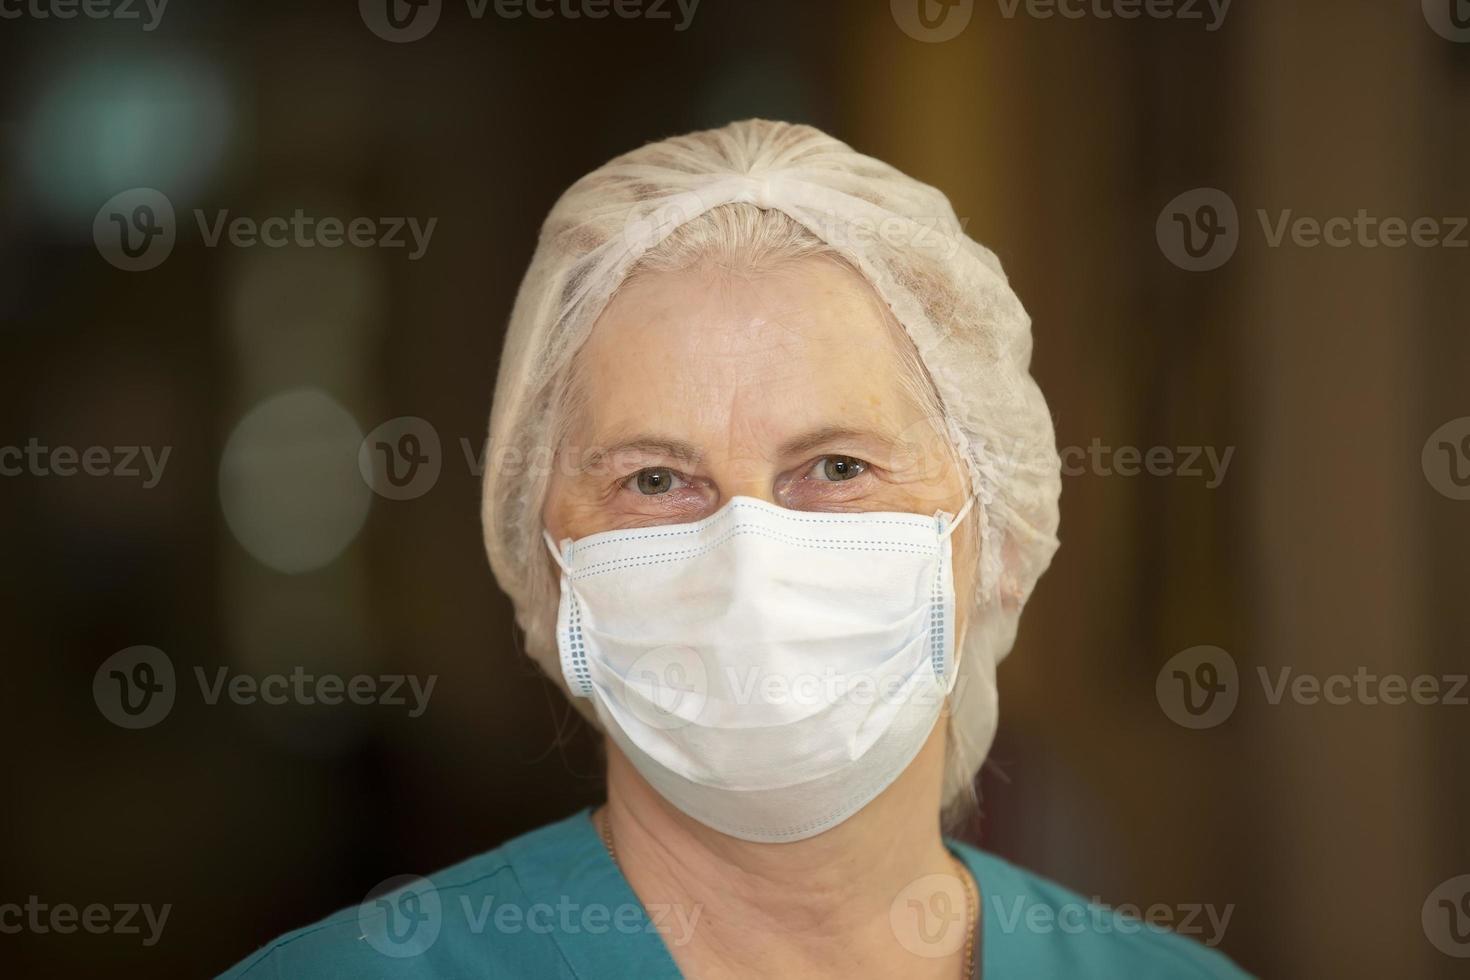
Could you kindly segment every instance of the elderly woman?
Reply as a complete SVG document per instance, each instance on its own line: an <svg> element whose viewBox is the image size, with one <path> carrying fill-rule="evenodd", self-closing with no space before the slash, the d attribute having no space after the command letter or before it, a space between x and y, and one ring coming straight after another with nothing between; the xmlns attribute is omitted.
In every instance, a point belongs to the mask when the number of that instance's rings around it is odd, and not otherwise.
<svg viewBox="0 0 1470 980"><path fill-rule="evenodd" d="M1011 648L1021 608L1055 551L1060 469L1047 407L1029 372L1030 322L992 253L965 236L945 196L809 127L752 120L639 148L578 181L552 209L514 309L494 395L482 513L490 564L513 601L529 652L607 739L607 802L272 944L230 974L245 977L1240 977L1221 955L1092 905L991 855L942 836L942 821L974 810L973 782L997 728L996 664Z"/></svg>

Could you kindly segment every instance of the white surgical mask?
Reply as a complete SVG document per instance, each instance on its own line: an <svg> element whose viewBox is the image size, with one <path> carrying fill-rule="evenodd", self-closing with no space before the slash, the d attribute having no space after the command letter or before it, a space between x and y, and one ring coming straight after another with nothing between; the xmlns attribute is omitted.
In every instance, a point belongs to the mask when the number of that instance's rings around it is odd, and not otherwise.
<svg viewBox="0 0 1470 980"><path fill-rule="evenodd" d="M562 671L572 695L591 699L603 727L651 785L681 811L718 831L750 841L783 842L814 836L846 820L891 784L925 744L957 675L951 533L974 502L969 498L957 516L886 512L828 513L790 510L753 498L736 495L712 516L694 523L611 531L563 541L560 552L547 531L542 535L562 571L557 633Z"/></svg>

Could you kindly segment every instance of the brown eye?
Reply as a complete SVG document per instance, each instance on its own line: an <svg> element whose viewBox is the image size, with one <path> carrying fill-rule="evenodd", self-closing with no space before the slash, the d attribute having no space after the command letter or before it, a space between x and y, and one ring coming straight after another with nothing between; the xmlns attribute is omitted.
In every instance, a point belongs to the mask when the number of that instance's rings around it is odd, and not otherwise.
<svg viewBox="0 0 1470 980"><path fill-rule="evenodd" d="M640 471L634 475L631 481L635 489L641 494L649 496L664 494L675 487L678 482L677 476L669 468L648 468Z"/></svg>
<svg viewBox="0 0 1470 980"><path fill-rule="evenodd" d="M866 464L860 460L851 457L841 456L828 456L818 461L815 469L819 479L834 482L839 482L849 480L859 475L866 470Z"/></svg>

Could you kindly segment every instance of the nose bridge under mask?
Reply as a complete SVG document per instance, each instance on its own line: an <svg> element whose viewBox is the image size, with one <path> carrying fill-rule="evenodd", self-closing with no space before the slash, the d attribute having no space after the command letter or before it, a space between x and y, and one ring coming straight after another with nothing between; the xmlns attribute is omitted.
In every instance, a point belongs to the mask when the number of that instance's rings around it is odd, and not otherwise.
<svg viewBox="0 0 1470 980"><path fill-rule="evenodd" d="M713 522L740 502L748 507L753 502L780 511L787 510L756 498L733 496L718 511L691 525L676 525L670 526L687 528ZM939 539L948 538L970 513L977 496L970 492L958 512L946 519ZM542 527L541 537L554 561L563 572L570 572L561 549L547 528ZM573 548L581 542L618 531L590 535L575 539L567 539ZM871 512L838 512L838 516L848 516L861 517ZM946 512L941 510L934 513L937 522ZM791 511L798 514L810 512Z"/></svg>

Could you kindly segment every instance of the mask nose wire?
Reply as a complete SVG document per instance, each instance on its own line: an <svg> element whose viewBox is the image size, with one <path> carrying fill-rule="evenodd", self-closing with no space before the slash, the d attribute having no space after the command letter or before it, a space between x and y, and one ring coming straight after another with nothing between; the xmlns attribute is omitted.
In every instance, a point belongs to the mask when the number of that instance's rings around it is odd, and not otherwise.
<svg viewBox="0 0 1470 980"><path fill-rule="evenodd" d="M548 530L542 528L542 538L556 563L564 573L570 575L571 570L565 562L559 550L556 546Z"/></svg>

